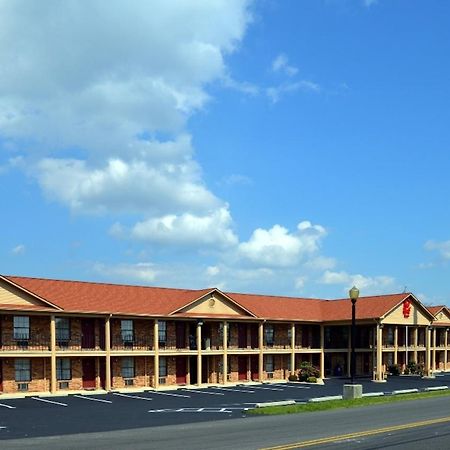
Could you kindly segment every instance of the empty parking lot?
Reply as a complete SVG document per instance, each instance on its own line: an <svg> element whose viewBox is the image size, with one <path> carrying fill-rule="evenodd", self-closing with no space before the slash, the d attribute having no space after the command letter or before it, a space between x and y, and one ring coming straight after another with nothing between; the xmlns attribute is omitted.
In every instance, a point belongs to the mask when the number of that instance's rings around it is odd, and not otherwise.
<svg viewBox="0 0 450 450"><path fill-rule="evenodd" d="M7 439L129 429L213 420L219 420L243 417L247 409L252 407L257 403L285 400L293 400L303 402L315 397L338 395L342 393L342 386L347 380L332 379L326 381L326 385L310 385L295 383L272 383L223 387L219 386L200 389L189 387L165 391L117 392L106 394L74 394L66 396L34 397L15 399L0 399L0 439ZM364 387L364 392L384 392L388 394L394 390L414 388L422 389L435 386L450 386L450 376L446 375L427 380L414 377L393 377L386 383L373 383L369 380L360 380Z"/></svg>

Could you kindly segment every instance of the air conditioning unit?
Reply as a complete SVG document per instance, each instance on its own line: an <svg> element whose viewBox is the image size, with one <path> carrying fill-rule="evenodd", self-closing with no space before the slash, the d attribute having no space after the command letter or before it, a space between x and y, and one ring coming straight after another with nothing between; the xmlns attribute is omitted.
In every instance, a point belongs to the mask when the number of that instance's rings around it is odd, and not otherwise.
<svg viewBox="0 0 450 450"><path fill-rule="evenodd" d="M166 381L166 377L159 377L159 384L162 385L166 384L167 380Z"/></svg>
<svg viewBox="0 0 450 450"><path fill-rule="evenodd" d="M133 386L134 384L134 379L125 379L124 382L125 386Z"/></svg>
<svg viewBox="0 0 450 450"><path fill-rule="evenodd" d="M274 373L272 372L267 372L267 378L269 379L273 379L274 377Z"/></svg>
<svg viewBox="0 0 450 450"><path fill-rule="evenodd" d="M28 388L29 384L27 383L18 383L17 387L18 391L28 391Z"/></svg>
<svg viewBox="0 0 450 450"><path fill-rule="evenodd" d="M67 381L63 381L59 382L59 389L69 389L69 382Z"/></svg>

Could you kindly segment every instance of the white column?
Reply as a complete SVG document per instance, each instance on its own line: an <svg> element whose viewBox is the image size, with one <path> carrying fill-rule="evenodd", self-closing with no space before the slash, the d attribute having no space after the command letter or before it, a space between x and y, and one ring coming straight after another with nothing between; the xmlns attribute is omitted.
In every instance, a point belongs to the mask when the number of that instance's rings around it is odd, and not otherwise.
<svg viewBox="0 0 450 450"><path fill-rule="evenodd" d="M259 325L258 333L259 349L259 358L258 365L259 379L260 383L263 379L264 359L264 352L263 354L264 346L264 326L263 322L260 322Z"/></svg>
<svg viewBox="0 0 450 450"><path fill-rule="evenodd" d="M196 335L197 341L197 385L201 385L202 383L202 330L202 322L198 322L197 325L197 337Z"/></svg>
<svg viewBox="0 0 450 450"><path fill-rule="evenodd" d="M376 331L377 335L376 350L376 380L379 381L383 381L382 362L382 336L383 330L382 326L378 322Z"/></svg>
<svg viewBox="0 0 450 450"><path fill-rule="evenodd" d="M106 391L111 391L111 349L110 326L110 317L105 318L105 349L106 353L105 360L105 387Z"/></svg>
<svg viewBox="0 0 450 450"><path fill-rule="evenodd" d="M224 320L223 325L223 384L227 384L228 366L228 356L227 352L228 348L228 322Z"/></svg>
<svg viewBox="0 0 450 450"><path fill-rule="evenodd" d="M56 364L56 328L55 315L51 315L50 320L50 339L51 361L51 377L50 381L51 381L50 385L51 393L56 393L57 387Z"/></svg>
<svg viewBox="0 0 450 450"><path fill-rule="evenodd" d="M159 386L159 324L157 319L155 319L154 322L154 387L156 390Z"/></svg>
<svg viewBox="0 0 450 450"><path fill-rule="evenodd" d="M320 358L320 376L323 380L325 377L325 370L324 363L325 365L324 348L324 326L320 324L320 345L321 349Z"/></svg>
<svg viewBox="0 0 450 450"><path fill-rule="evenodd" d="M291 326L291 353L290 357L291 359L290 368L291 368L290 372L291 374L295 374L295 323L292 323Z"/></svg>

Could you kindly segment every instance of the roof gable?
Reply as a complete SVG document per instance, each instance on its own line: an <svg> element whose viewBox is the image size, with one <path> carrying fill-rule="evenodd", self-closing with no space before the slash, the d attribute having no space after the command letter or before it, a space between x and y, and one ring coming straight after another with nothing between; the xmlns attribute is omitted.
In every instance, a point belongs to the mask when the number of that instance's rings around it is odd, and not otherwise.
<svg viewBox="0 0 450 450"><path fill-rule="evenodd" d="M172 312L173 315L205 315L209 316L213 315L222 316L251 317L255 317L253 313L239 304L231 298L217 289L214 289L190 303Z"/></svg>
<svg viewBox="0 0 450 450"><path fill-rule="evenodd" d="M5 277L0 276L0 307L3 309L16 307L19 309L24 309L29 308L35 310L42 308L47 309L49 308L57 310L61 308L45 299L31 292Z"/></svg>
<svg viewBox="0 0 450 450"><path fill-rule="evenodd" d="M412 294L406 294L405 298L392 308L383 316L382 321L384 323L399 323L407 325L429 325L434 318L428 309ZM405 311L405 302L409 302L410 306L408 314Z"/></svg>

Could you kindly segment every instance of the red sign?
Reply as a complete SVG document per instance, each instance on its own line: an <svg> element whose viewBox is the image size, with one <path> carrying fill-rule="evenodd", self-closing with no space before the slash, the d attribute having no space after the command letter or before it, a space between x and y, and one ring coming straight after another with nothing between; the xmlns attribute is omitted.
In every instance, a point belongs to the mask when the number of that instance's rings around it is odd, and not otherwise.
<svg viewBox="0 0 450 450"><path fill-rule="evenodd" d="M404 300L403 305L403 314L404 318L409 318L411 310L411 301L407 299L408 300Z"/></svg>

